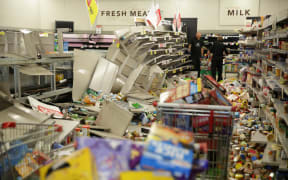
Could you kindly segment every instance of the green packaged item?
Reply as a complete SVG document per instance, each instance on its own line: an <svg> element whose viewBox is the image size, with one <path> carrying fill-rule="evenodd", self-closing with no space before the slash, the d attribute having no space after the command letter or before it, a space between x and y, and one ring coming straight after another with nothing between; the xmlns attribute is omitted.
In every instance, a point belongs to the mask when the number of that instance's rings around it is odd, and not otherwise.
<svg viewBox="0 0 288 180"><path fill-rule="evenodd" d="M135 103L131 105L136 109L139 109L144 107L138 103Z"/></svg>
<svg viewBox="0 0 288 180"><path fill-rule="evenodd" d="M75 119L79 118L79 115L77 114L71 114L71 118Z"/></svg>
<svg viewBox="0 0 288 180"><path fill-rule="evenodd" d="M85 119L91 121L95 121L96 119L96 117L94 116L89 116Z"/></svg>

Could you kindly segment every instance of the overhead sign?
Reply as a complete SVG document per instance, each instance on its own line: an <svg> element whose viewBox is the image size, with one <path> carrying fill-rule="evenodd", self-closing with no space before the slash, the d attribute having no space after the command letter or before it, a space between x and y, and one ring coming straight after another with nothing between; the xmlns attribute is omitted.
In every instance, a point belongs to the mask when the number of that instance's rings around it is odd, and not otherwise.
<svg viewBox="0 0 288 180"><path fill-rule="evenodd" d="M113 27L111 26L121 28L124 24L125 26L130 25L135 25L134 18L135 17L146 17L148 14L152 4L152 1L128 1L124 1L129 3L123 3L123 1L117 0L112 1L110 0L97 0L97 3L99 11L98 16L96 20L97 24L101 24L102 25L106 28Z"/></svg>
<svg viewBox="0 0 288 180"><path fill-rule="evenodd" d="M253 16L258 16L259 12L259 0L220 0L220 25L244 25L246 17Z"/></svg>
<svg viewBox="0 0 288 180"><path fill-rule="evenodd" d="M93 25L94 25L96 18L98 14L98 9L97 5L96 0L84 0L86 1L86 5L88 10L90 20L90 24Z"/></svg>
<svg viewBox="0 0 288 180"><path fill-rule="evenodd" d="M113 17L125 17L129 16L134 17L142 17L147 16L148 12L149 11L141 10L101 10L100 12L100 16Z"/></svg>

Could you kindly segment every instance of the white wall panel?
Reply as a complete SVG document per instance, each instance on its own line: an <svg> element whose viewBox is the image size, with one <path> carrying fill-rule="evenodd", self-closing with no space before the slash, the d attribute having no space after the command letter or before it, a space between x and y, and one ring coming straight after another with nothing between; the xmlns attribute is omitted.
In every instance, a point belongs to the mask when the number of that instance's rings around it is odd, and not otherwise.
<svg viewBox="0 0 288 180"><path fill-rule="evenodd" d="M74 26L75 30L91 30L96 28L91 27L89 22L87 9L86 8L85 1L83 0L39 0L40 2L40 7L41 13L40 18L41 26L39 26L43 29L54 29L55 24L55 20L59 20L74 21Z"/></svg>
<svg viewBox="0 0 288 180"><path fill-rule="evenodd" d="M164 17L173 17L174 15L177 11L179 9L182 17L187 17L192 18L197 17L198 19L198 29L211 29L211 26L212 27L216 28L218 24L218 0L183 0L179 1L171 0L159 0L159 4L162 11Z"/></svg>
<svg viewBox="0 0 288 180"><path fill-rule="evenodd" d="M40 18L39 0L0 0L0 27L15 27L19 28L23 27L38 28L40 27Z"/></svg>
<svg viewBox="0 0 288 180"><path fill-rule="evenodd" d="M74 21L75 25L75 30L82 31L95 29L95 27L91 27L89 23L86 6L85 5L85 0L0 0L0 27L30 28L41 29L54 29L54 24L55 20L61 20ZM198 17L198 30L232 30L240 26L221 26L219 22L219 0L97 0L99 7L99 11L103 10L140 10L149 9L154 2L159 4L163 14L163 17L172 17L175 12L180 9L182 13L182 17ZM95 23L100 25L104 25L103 30L112 30L122 28L133 25L133 18L129 17L103 17L99 16ZM280 11L288 8L288 0L260 0L260 4L259 9L260 15L275 14Z"/></svg>
<svg viewBox="0 0 288 180"><path fill-rule="evenodd" d="M261 15L274 14L278 11L279 4L280 0L261 0L260 3L261 4L260 7L260 13ZM288 8L287 5L286 8ZM286 0L287 1L288 3L288 0Z"/></svg>

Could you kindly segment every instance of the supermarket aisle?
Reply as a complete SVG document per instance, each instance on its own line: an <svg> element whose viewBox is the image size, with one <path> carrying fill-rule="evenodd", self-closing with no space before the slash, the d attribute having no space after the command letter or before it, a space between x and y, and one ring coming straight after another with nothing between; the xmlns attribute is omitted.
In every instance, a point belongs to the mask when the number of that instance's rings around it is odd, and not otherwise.
<svg viewBox="0 0 288 180"><path fill-rule="evenodd" d="M234 78L224 80L223 84L227 91L227 96L229 100L233 101L233 105L238 107L240 111L239 117L235 119L234 126L234 130L231 145L229 160L230 165L229 170L229 179L276 179L283 179L287 178L287 157L282 146L278 143L276 141L272 123L267 119L266 114L262 111L261 106L254 97L250 95L248 90Z"/></svg>

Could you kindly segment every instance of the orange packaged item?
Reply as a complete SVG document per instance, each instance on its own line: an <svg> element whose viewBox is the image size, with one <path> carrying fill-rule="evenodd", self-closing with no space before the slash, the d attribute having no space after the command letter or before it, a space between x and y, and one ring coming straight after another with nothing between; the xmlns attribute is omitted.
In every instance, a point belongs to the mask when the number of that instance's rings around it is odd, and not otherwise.
<svg viewBox="0 0 288 180"><path fill-rule="evenodd" d="M29 175L39 168L39 166L36 160L34 159L32 154L31 153L27 153L23 159L15 166L15 168L19 175L23 178L27 177Z"/></svg>
<svg viewBox="0 0 288 180"><path fill-rule="evenodd" d="M194 140L193 133L176 128L173 128L162 126L156 123L154 123L151 128L148 136L147 141L151 140L162 141L166 141L170 140L173 142L180 142L184 144L189 144L194 142Z"/></svg>

